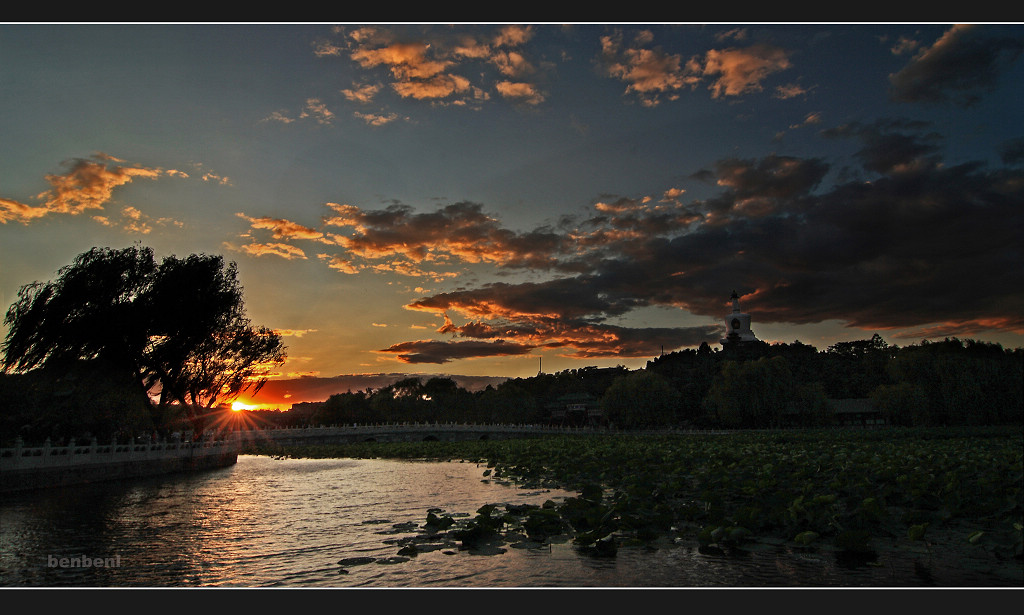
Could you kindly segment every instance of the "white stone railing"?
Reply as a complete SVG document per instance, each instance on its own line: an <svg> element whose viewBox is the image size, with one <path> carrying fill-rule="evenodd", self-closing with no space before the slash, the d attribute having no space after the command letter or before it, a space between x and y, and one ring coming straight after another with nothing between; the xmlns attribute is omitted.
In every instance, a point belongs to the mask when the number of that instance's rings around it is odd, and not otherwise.
<svg viewBox="0 0 1024 615"><path fill-rule="evenodd" d="M257 440L261 438L272 439L276 437L285 438L320 437L338 435L370 435L384 433L424 433L429 432L470 433L521 433L525 434L560 433L596 433L609 432L607 428L587 426L575 427L523 424L493 424L400 422L396 423L336 425L295 428L275 428L251 430L243 430L235 432L242 440Z"/></svg>
<svg viewBox="0 0 1024 615"><path fill-rule="evenodd" d="M238 439L215 439L208 437L200 441L163 441L148 443L112 444L100 445L95 438L87 445L51 446L48 439L42 447L23 447L19 439L13 448L0 448L0 471L7 470L34 469L67 466L179 458L220 454L238 449Z"/></svg>
<svg viewBox="0 0 1024 615"><path fill-rule="evenodd" d="M522 435L627 433L632 434L657 434L676 433L703 434L722 433L717 431L668 429L633 431L621 431L602 426L559 426L528 424L402 423L334 425L298 428L274 428L228 432L229 438L214 439L211 435L200 441L161 441L148 443L112 444L101 445L94 439L89 445L50 446L49 439L42 447L23 447L18 440L14 448L0 448L0 471L178 458L220 454L238 449L241 442L249 442L350 436L367 437L385 434L453 433Z"/></svg>

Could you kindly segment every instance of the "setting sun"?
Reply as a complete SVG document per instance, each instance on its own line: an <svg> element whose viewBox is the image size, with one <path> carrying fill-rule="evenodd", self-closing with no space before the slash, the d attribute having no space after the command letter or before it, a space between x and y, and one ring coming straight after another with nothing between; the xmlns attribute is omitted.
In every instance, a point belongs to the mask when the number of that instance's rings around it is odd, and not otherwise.
<svg viewBox="0 0 1024 615"><path fill-rule="evenodd" d="M244 410L249 410L254 408L255 406L239 401L236 401L231 404L231 410L234 412L238 412Z"/></svg>

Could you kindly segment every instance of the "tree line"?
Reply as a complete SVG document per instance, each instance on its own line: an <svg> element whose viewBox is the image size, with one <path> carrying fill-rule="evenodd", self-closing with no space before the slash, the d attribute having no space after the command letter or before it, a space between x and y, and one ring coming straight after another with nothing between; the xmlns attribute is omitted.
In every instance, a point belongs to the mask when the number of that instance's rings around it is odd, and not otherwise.
<svg viewBox="0 0 1024 615"><path fill-rule="evenodd" d="M888 424L904 426L1008 424L1024 422L1024 349L1007 350L998 344L955 338L903 347L889 345L877 334L869 339L837 343L822 351L798 341L791 344L756 343L715 351L707 344L654 358L641 370L590 367L509 380L474 393L462 388L451 378L406 378L386 387L340 393L302 413L267 413L268 421L289 426L411 421L436 422L572 423L573 418L556 418L553 411L564 398L587 399L600 411L600 423L625 428L680 426L698 428L772 428L786 426L824 426L834 421L831 399L868 399Z"/></svg>

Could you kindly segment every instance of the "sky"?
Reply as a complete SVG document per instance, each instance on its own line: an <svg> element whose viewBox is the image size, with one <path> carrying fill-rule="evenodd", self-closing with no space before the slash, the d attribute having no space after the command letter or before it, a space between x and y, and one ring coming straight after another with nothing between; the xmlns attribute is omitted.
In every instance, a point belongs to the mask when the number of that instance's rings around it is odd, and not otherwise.
<svg viewBox="0 0 1024 615"><path fill-rule="evenodd" d="M325 399L324 383L354 374L523 377L591 366L639 368L662 353L719 342L735 290L759 340L827 346L878 335L900 346L953 336L1024 347L1024 113L1024 26L1013 24L590 24L7 24L0 26L0 300L6 310L24 284L55 279L58 269L92 247L150 246L158 256L216 253L237 264L249 319L282 335L289 355L263 403Z"/></svg>

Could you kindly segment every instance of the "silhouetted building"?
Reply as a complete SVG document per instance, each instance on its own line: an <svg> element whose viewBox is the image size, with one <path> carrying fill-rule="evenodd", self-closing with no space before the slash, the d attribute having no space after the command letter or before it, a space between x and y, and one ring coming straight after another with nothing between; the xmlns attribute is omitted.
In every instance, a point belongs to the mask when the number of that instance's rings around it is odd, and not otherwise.
<svg viewBox="0 0 1024 615"><path fill-rule="evenodd" d="M599 399L588 393L569 393L561 396L553 402L547 405L547 409L550 414L551 423L562 425L576 425L595 424L601 421L603 414Z"/></svg>

